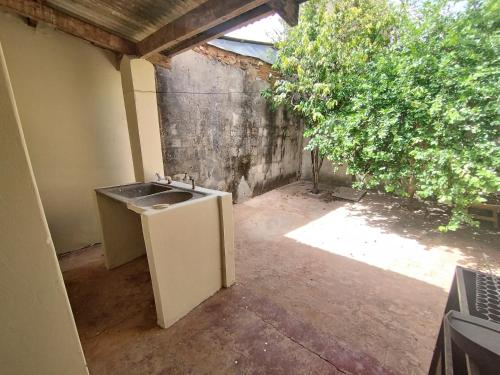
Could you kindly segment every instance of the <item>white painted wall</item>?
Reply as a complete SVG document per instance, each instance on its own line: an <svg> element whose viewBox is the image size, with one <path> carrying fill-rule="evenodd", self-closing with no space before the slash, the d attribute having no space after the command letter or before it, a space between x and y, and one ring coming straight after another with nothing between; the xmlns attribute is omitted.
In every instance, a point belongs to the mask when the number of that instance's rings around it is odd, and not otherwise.
<svg viewBox="0 0 500 375"><path fill-rule="evenodd" d="M59 375L88 373L62 277L34 178L1 46L0 43L0 169L1 173L0 198L0 374L46 374Z"/></svg>
<svg viewBox="0 0 500 375"><path fill-rule="evenodd" d="M55 247L59 253L77 249L91 243L100 242L101 238L93 188L119 184L135 181L134 175L120 75L115 66L115 55L72 36L53 30L48 26L41 24L36 28L29 27L21 18L0 11L0 41L3 46L32 164Z"/></svg>

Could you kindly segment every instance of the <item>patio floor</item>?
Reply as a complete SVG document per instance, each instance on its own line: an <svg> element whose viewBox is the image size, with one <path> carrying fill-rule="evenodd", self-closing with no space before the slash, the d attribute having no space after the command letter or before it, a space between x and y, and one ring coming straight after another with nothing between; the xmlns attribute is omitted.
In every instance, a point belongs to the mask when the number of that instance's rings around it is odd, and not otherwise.
<svg viewBox="0 0 500 375"><path fill-rule="evenodd" d="M83 347L91 374L324 374L347 373L378 374L423 374L427 372L455 264L498 273L500 269L500 234L487 228L443 234L436 232L440 212L432 209L411 212L402 206L402 201L386 195L369 193L358 203L331 200L326 193L318 197L308 193L309 182L296 182L235 206L237 284L216 294L166 331L157 327L153 295L145 256L112 271L106 271L99 246L74 252L61 258L61 265Z"/></svg>

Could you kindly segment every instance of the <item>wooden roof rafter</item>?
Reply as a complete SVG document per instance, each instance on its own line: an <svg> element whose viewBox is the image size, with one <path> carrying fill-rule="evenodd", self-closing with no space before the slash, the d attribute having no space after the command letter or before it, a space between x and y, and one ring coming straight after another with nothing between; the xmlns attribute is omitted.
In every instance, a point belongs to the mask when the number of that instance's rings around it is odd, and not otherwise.
<svg viewBox="0 0 500 375"><path fill-rule="evenodd" d="M305 0L190 0L191 7L179 13L165 25L159 25L156 21L156 31L141 39L132 40L118 31L100 24L105 16L99 7L111 6L114 1L94 0L90 1L82 0L70 4L71 0L57 0L58 8L51 7L51 0L46 1L34 0L0 0L0 7L16 13L33 21L51 24L57 29L88 41L98 46L115 52L120 55L129 55L143 57L156 64L168 66L169 57L208 41L275 12L291 25L296 25L298 21L298 4ZM87 5L85 17L83 15L66 13L66 11L75 9L76 4L82 6ZM146 1L138 0L133 0L131 4L142 8L149 6ZM95 17L89 16L88 4L96 5ZM169 0L169 4L180 4L182 0ZM131 19L136 26L141 15L137 14L135 19ZM147 20L147 29L151 30L151 20ZM135 8L131 8L129 12L133 17ZM149 10L150 14L157 15L154 10ZM68 4L68 9L64 9L64 4Z"/></svg>
<svg viewBox="0 0 500 375"><path fill-rule="evenodd" d="M142 56L146 56L151 53L158 52L171 48L184 41L245 13L253 9L266 3L269 0L208 0L208 1L170 23L162 27L154 33L138 43L139 52Z"/></svg>
<svg viewBox="0 0 500 375"><path fill-rule="evenodd" d="M11 11L35 21L39 21L53 25L56 29L86 40L100 47L123 54L133 55L137 55L137 47L134 43L122 37L115 35L96 26L64 13L49 7L40 1L28 0L0 0L0 6L7 10Z"/></svg>
<svg viewBox="0 0 500 375"><path fill-rule="evenodd" d="M176 44L176 45L170 48L164 50L160 53L166 57L170 57L200 45L210 40L215 39L238 28L242 27L250 23L254 22L275 12L265 4L224 22L192 37Z"/></svg>

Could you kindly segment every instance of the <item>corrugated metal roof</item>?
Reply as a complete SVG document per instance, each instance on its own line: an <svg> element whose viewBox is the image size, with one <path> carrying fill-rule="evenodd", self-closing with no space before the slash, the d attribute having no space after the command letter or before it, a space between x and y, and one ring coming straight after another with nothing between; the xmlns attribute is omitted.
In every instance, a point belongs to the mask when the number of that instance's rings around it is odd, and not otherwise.
<svg viewBox="0 0 500 375"><path fill-rule="evenodd" d="M208 44L224 50L245 56L254 57L272 65L275 62L277 54L277 50L269 43L245 40L227 37L224 37L207 42Z"/></svg>
<svg viewBox="0 0 500 375"><path fill-rule="evenodd" d="M208 0L164 0L160 1L156 0L47 0L46 3L52 7L128 39L136 42L143 39L163 26L197 7Z"/></svg>

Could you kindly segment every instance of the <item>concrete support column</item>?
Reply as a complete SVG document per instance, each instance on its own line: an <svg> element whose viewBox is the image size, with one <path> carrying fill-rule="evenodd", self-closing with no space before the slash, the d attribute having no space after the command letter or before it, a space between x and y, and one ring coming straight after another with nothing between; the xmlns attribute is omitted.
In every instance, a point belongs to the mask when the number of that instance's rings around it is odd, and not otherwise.
<svg viewBox="0 0 500 375"><path fill-rule="evenodd" d="M121 61L120 67L125 106L133 161L135 177L136 181L151 181L155 179L155 172L163 174L163 165L157 103L154 66L146 60L142 59L132 59L125 55Z"/></svg>

